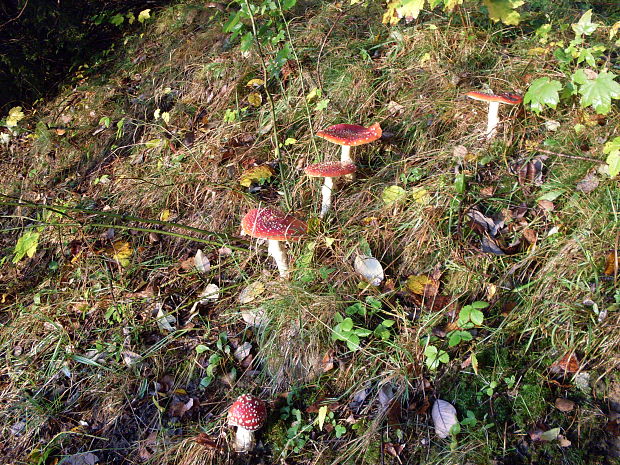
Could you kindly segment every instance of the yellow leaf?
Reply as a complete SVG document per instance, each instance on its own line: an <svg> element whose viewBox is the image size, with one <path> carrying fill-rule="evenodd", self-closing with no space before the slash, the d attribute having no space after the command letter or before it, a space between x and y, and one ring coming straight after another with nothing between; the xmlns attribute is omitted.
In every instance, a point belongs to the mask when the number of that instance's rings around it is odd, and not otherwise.
<svg viewBox="0 0 620 465"><path fill-rule="evenodd" d="M530 56L543 56L547 54L548 50L547 48L539 47L535 47L528 50L527 53Z"/></svg>
<svg viewBox="0 0 620 465"><path fill-rule="evenodd" d="M140 11L140 12L138 16L138 21L142 24L145 20L150 18L150 13L151 9L147 9Z"/></svg>
<svg viewBox="0 0 620 465"><path fill-rule="evenodd" d="M471 361L472 367L476 375L478 374L478 361L476 356L473 352L470 357L471 359Z"/></svg>
<svg viewBox="0 0 620 465"><path fill-rule="evenodd" d="M318 414L317 421L319 427L319 431L323 429L324 421L325 421L328 410L328 405L324 405L319 408Z"/></svg>
<svg viewBox="0 0 620 465"><path fill-rule="evenodd" d="M447 11L451 11L457 6L463 3L463 0L446 0L445 3L445 10Z"/></svg>
<svg viewBox="0 0 620 465"><path fill-rule="evenodd" d="M407 289L414 294L420 295L424 295L425 287L427 284L431 284L433 282L428 276L424 275L413 275L408 277L406 284Z"/></svg>
<svg viewBox="0 0 620 465"><path fill-rule="evenodd" d="M9 110L9 113L7 118L6 119L5 123L7 127L15 127L21 119L23 119L25 115L22 111L22 106L17 106L19 107L14 107Z"/></svg>
<svg viewBox="0 0 620 465"><path fill-rule="evenodd" d="M327 247L331 248L336 239L334 238L329 237L325 237L324 239Z"/></svg>
<svg viewBox="0 0 620 465"><path fill-rule="evenodd" d="M257 184L262 185L271 178L274 173L273 169L266 165L262 165L248 169L241 175L239 181L241 185L245 187L249 187L253 184Z"/></svg>
<svg viewBox="0 0 620 465"><path fill-rule="evenodd" d="M618 21L612 25L609 32L609 39L612 40L618 32L620 29L620 21Z"/></svg>
<svg viewBox="0 0 620 465"><path fill-rule="evenodd" d="M171 215L171 211L168 209L164 209L160 214L160 221L168 221Z"/></svg>
<svg viewBox="0 0 620 465"><path fill-rule="evenodd" d="M524 0L483 0L484 5L487 7L489 18L495 22L501 21L503 23L507 25L518 25L521 18L519 13L515 10L524 4Z"/></svg>
<svg viewBox="0 0 620 465"><path fill-rule="evenodd" d="M117 261L117 263L123 267L127 267L130 263L129 259L133 253L129 242L119 240L114 242L108 250L113 259Z"/></svg>
<svg viewBox="0 0 620 465"><path fill-rule="evenodd" d="M264 81L261 79L254 78L256 79L251 79L251 80L247 82L246 86L249 87L259 87L264 85Z"/></svg>
<svg viewBox="0 0 620 465"><path fill-rule="evenodd" d="M251 105L255 107L259 107L262 103L262 97L260 93L256 92L255 92L248 95L248 101Z"/></svg>
<svg viewBox="0 0 620 465"><path fill-rule="evenodd" d="M431 57L430 53L426 52L420 59L420 64L424 64L425 63L431 59Z"/></svg>
<svg viewBox="0 0 620 465"><path fill-rule="evenodd" d="M427 190L423 188L416 188L412 189L411 194L413 198L417 203L424 204L428 204L430 201L430 196Z"/></svg>
<svg viewBox="0 0 620 465"><path fill-rule="evenodd" d="M425 0L390 0L387 4L387 10L383 17L383 23L393 25L397 24L401 18L416 19L424 6Z"/></svg>
<svg viewBox="0 0 620 465"><path fill-rule="evenodd" d="M169 112L162 112L161 115L162 120L167 124L169 124L170 119L170 115Z"/></svg>

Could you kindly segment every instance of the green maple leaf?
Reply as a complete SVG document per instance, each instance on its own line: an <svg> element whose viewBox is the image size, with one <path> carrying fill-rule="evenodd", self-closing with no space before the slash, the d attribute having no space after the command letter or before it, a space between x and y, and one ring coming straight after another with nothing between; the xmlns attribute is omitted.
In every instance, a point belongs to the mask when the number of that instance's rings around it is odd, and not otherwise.
<svg viewBox="0 0 620 465"><path fill-rule="evenodd" d="M580 104L582 108L592 106L598 114L607 114L611 109L611 99L620 99L620 84L614 80L616 75L605 70L600 72L595 78L589 78L583 70L579 69L573 75L573 80L579 85L578 92L581 96L581 100Z"/></svg>
<svg viewBox="0 0 620 465"><path fill-rule="evenodd" d="M518 25L521 19L520 14L516 9L526 3L522 0L484 0L484 4L487 8L490 19L496 22L502 21L501 22L507 25Z"/></svg>
<svg viewBox="0 0 620 465"><path fill-rule="evenodd" d="M620 174L620 137L616 137L611 141L606 143L603 150L604 154L608 155L606 162L608 165L608 169L610 177L614 177Z"/></svg>
<svg viewBox="0 0 620 465"><path fill-rule="evenodd" d="M563 86L558 80L551 80L547 77L542 77L533 81L527 91L524 97L524 104L529 104L531 110L538 114L547 106L551 108L555 109L559 101L559 92Z"/></svg>

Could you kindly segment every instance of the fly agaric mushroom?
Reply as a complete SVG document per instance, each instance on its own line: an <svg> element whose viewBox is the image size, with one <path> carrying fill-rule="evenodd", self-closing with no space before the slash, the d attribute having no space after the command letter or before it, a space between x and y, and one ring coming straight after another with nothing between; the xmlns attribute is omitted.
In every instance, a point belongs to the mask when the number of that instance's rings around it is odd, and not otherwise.
<svg viewBox="0 0 620 465"><path fill-rule="evenodd" d="M267 207L251 209L244 217L241 223L243 231L247 234L255 238L268 240L268 254L272 256L276 262L281 278L288 278L288 270L287 259L285 250L280 242L283 241L299 241L308 229L306 223L276 209Z"/></svg>
<svg viewBox="0 0 620 465"><path fill-rule="evenodd" d="M321 209L319 217L322 219L329 210L331 206L331 199L333 187L333 178L353 174L356 170L356 166L353 162L323 162L310 165L304 170L307 175L313 177L324 177L324 183L322 189L322 200Z"/></svg>
<svg viewBox="0 0 620 465"><path fill-rule="evenodd" d="M488 140L494 139L499 121L498 114L500 104L518 105L522 102L523 97L517 94L507 93L496 95L488 94L476 91L472 91L465 94L469 98L482 101L489 103L488 120L486 134L487 141Z"/></svg>
<svg viewBox="0 0 620 465"><path fill-rule="evenodd" d="M376 123L367 128L359 125L347 124L339 124L331 126L324 130L317 132L317 136L337 144L341 146L341 162L346 163L352 163L353 161L350 155L350 147L361 145L378 140L382 135L382 130L379 123ZM347 175L347 179L353 179L353 175Z"/></svg>
<svg viewBox="0 0 620 465"><path fill-rule="evenodd" d="M267 415L265 403L260 399L247 393L238 397L228 411L228 425L237 427L234 447L237 452L247 452L253 450L255 443L254 432L262 427Z"/></svg>

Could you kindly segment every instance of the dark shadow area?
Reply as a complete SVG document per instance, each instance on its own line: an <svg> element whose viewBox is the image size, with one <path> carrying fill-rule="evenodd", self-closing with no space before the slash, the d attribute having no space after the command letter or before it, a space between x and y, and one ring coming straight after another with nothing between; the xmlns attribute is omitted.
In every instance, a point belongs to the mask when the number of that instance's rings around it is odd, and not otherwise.
<svg viewBox="0 0 620 465"><path fill-rule="evenodd" d="M133 29L126 19L121 25L114 25L109 21L116 15L126 15L129 11L137 15L139 11L171 3L170 0L0 0L0 113L4 113L10 106L31 104L37 99L54 95L71 71L81 64L100 66L105 63L105 53L118 39Z"/></svg>

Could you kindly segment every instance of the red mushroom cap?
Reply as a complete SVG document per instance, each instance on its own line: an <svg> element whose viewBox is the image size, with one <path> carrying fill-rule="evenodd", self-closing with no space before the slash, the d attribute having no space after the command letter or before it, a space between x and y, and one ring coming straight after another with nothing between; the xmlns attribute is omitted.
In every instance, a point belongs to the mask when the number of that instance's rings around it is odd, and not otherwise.
<svg viewBox="0 0 620 465"><path fill-rule="evenodd" d="M478 100L486 102L497 102L501 103L506 104L516 105L522 103L523 97L517 94L511 93L504 93L496 95L487 94L482 92L474 91L470 91L464 95L475 100Z"/></svg>
<svg viewBox="0 0 620 465"><path fill-rule="evenodd" d="M266 407L265 403L260 399L254 396L245 393L237 398L228 411L228 425L235 426L251 431L255 431L262 427L263 423L267 416Z"/></svg>
<svg viewBox="0 0 620 465"><path fill-rule="evenodd" d="M322 162L307 166L304 170L307 175L313 177L338 177L354 173L356 170L356 166L354 163L346 162Z"/></svg>
<svg viewBox="0 0 620 465"><path fill-rule="evenodd" d="M378 122L367 128L359 125L345 124L339 124L331 126L324 130L317 132L317 136L340 145L351 146L356 146L372 142L378 139L382 136L382 130Z"/></svg>
<svg viewBox="0 0 620 465"><path fill-rule="evenodd" d="M241 224L243 231L250 236L261 239L268 239L280 241L295 241L300 240L307 230L306 223L276 209L267 207L251 209L244 217Z"/></svg>

